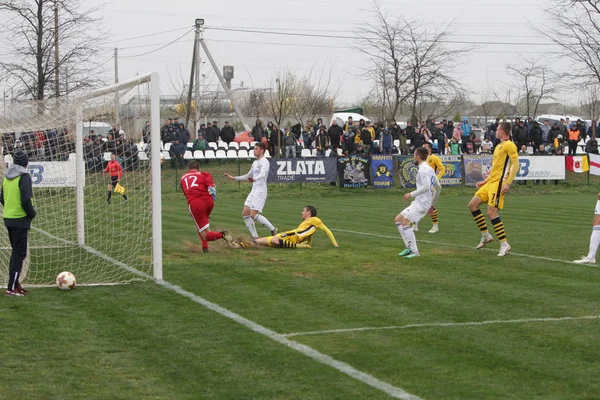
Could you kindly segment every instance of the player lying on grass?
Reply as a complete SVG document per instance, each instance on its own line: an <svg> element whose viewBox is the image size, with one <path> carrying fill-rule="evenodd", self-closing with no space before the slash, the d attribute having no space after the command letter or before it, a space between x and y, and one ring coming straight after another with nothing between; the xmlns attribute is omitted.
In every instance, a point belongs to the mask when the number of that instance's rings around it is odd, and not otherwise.
<svg viewBox="0 0 600 400"><path fill-rule="evenodd" d="M267 237L257 238L251 241L239 242L232 240L228 240L229 245L233 248L253 248L261 246L285 248L311 248L312 237L318 229L324 230L334 247L339 247L333 234L317 216L317 211L315 207L310 205L303 208L301 215L303 221L296 229L280 233L276 235Z"/></svg>

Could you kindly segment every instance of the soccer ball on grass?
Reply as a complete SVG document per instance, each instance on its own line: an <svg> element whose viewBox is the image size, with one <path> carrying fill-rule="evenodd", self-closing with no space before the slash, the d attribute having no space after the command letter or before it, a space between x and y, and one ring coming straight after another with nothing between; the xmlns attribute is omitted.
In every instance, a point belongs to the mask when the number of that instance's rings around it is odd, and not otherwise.
<svg viewBox="0 0 600 400"><path fill-rule="evenodd" d="M74 288L76 285L76 278L71 272L65 271L59 274L56 279L56 283L58 287L62 290L68 290Z"/></svg>

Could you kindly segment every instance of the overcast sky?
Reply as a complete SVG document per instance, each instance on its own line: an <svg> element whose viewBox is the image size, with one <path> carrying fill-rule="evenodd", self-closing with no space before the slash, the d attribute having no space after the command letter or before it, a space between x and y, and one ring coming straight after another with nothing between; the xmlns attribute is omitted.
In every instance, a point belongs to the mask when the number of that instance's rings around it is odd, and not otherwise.
<svg viewBox="0 0 600 400"><path fill-rule="evenodd" d="M281 33L316 33L334 36L353 36L370 17L371 2L354 0L313 0L247 1L233 0L211 1L173 0L169 1L131 0L85 0L86 7L96 3L106 4L97 16L104 18L103 26L110 34L99 54L99 63L105 62L107 82L114 78L113 47L119 47L119 79L123 81L138 74L157 70L161 76L161 90L163 94L175 94L177 85L188 80L193 42L193 32L185 33L193 28L195 18L206 19L204 37L219 66L231 65L235 67L234 87L269 87L275 70L288 68L303 76L313 69L316 73L333 68L334 78L341 86L339 101L349 104L366 94L373 85L362 77L363 68L371 61L356 48L353 39L320 38L285 35ZM505 65L517 63L517 55L531 53L534 57L547 58L557 49L532 31L528 21L535 21L540 27L546 25L541 8L549 0L449 0L405 1L380 1L381 6L394 15L421 18L431 27L455 20L455 32L448 47L455 49L471 45L474 49L468 54L458 52L448 62L461 61L455 77L470 91L472 99L479 100L487 87L510 81ZM218 28L248 29L268 31L273 33L258 33L223 31ZM210 83L216 84L207 61L202 70ZM576 101L564 96L560 101ZM157 49L175 40L163 49Z"/></svg>

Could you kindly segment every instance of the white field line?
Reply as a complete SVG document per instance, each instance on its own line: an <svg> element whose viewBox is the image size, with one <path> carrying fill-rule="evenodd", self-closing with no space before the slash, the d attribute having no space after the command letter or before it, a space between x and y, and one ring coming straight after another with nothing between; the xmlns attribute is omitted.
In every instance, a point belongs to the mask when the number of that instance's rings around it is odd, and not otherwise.
<svg viewBox="0 0 600 400"><path fill-rule="evenodd" d="M420 398L407 392L401 388L392 385L378 379L371 375L356 369L348 364L337 360L310 347L289 339L288 338L222 307L203 298L185 290L178 286L163 280L155 280L149 275L125 264L88 246L82 246L88 251L93 254L117 265L145 279L153 280L158 284L181 295L190 299L200 305L225 317L232 320L245 327L255 332L265 336L310 358L320 363L333 368L336 370L387 394L394 398L405 400L421 400ZM53 235L48 235L58 240L70 244L74 243L57 237Z"/></svg>
<svg viewBox="0 0 600 400"><path fill-rule="evenodd" d="M509 255L534 259L567 264L577 266L596 268L600 268L598 265L588 264L577 264L572 261L558 259L540 256L538 256L510 251L508 254ZM331 229L332 231L337 232L353 234L357 235L370 236L389 239L396 239L401 240L400 236L383 235L371 233L338 229ZM474 246L448 243L418 239L417 242L452 247L464 248L474 250L476 250ZM480 250L496 252L499 250L486 247Z"/></svg>
<svg viewBox="0 0 600 400"><path fill-rule="evenodd" d="M310 358L332 368L385 393L395 398L402 399L419 400L420 398L407 392L401 388L393 386L376 378L371 375L358 370L346 363L337 360L310 347L289 339L285 335L279 334L265 327L245 318L222 307L203 298L185 290L180 287L165 281L155 281L160 285L190 299L206 308L232 320L249 329L255 332L265 336Z"/></svg>
<svg viewBox="0 0 600 400"><path fill-rule="evenodd" d="M297 332L293 333L283 334L283 336L288 337L311 335L315 335L343 333L369 331L388 330L399 330L425 328L450 327L463 327L489 325L502 324L519 324L532 323L555 322L587 320L596 320L600 319L600 315L592 316L570 317L516 319L510 320L495 320L472 322L460 322L411 324L407 325L375 327L368 327L341 329L326 330L318 331Z"/></svg>

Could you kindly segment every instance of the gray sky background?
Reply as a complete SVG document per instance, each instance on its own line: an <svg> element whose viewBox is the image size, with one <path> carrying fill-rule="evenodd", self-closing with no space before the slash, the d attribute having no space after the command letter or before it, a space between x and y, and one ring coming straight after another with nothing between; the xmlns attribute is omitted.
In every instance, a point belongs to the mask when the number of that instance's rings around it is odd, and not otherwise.
<svg viewBox="0 0 600 400"><path fill-rule="evenodd" d="M99 63L106 62L106 78L109 83L114 75L112 55L114 46L119 48L119 77L121 81L153 70L161 74L161 90L163 94L173 94L189 76L193 37L193 32L161 50L153 51L178 38L193 27L195 17L206 20L204 37L219 66L231 65L235 67L234 87L269 87L274 78L274 71L288 68L301 76L313 69L313 75L333 69L334 80L340 84L339 102L350 104L367 93L373 85L363 77L362 71L371 61L355 47L356 43L350 39L285 36L277 33L315 33L329 35L353 35L362 28L363 21L370 19L372 5L369 1L313 0L251 1L225 0L216 2L183 0L160 1L124 0L86 0L84 5L106 4L98 15L104 19L103 25L110 34L105 45L99 52ZM480 101L486 88L510 81L505 65L517 63L518 54L526 54L545 59L553 65L562 66L550 57L558 50L530 29L528 20L551 30L543 16L542 7L549 4L548 0L450 0L404 1L398 0L379 2L392 15L422 18L426 26L435 26L455 20L455 33L450 39L461 43L448 45L452 50L471 45L475 49L467 54L458 52L447 62L460 62L455 77L469 89L472 100ZM230 32L210 28L258 29L273 32L269 34ZM201 68L210 84L217 84L208 62ZM562 102L575 102L579 101L566 93L557 99Z"/></svg>

